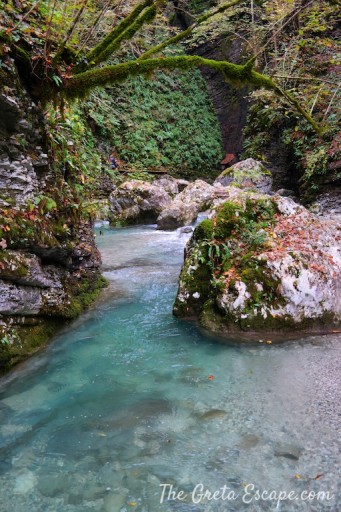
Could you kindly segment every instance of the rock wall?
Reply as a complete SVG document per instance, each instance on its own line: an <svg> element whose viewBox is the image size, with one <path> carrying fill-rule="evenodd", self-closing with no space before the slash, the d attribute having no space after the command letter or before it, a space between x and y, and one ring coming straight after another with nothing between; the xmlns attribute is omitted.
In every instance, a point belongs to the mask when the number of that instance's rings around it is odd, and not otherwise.
<svg viewBox="0 0 341 512"><path fill-rule="evenodd" d="M242 151L243 139L243 130L245 126L248 109L247 88L236 88L227 83L221 73L212 69L206 68L201 70L206 82L221 129L223 148L226 153L238 154ZM229 21L222 23L213 36L209 27L204 37L194 32L194 36L189 42L187 49L190 53L214 60L225 60L240 64L243 60L244 50L242 40L228 31ZM176 13L176 20L179 27L185 29L193 22L192 11L196 14L204 8L210 9L216 2L207 1L201 2L197 6L195 2L190 2L186 0L173 1L174 6L178 9Z"/></svg>
<svg viewBox="0 0 341 512"><path fill-rule="evenodd" d="M212 69L204 69L203 74L206 79L209 92L220 124L224 151L227 153L239 154L242 150L243 140L243 128L245 127L248 108L248 101L246 97L248 93L247 88L236 88L226 83L222 74ZM229 37L223 37L220 40L210 41L207 44L197 47L194 53L208 59L218 60L226 60L235 63L241 63L243 50L239 39Z"/></svg>
<svg viewBox="0 0 341 512"><path fill-rule="evenodd" d="M7 72L1 70L0 79L1 86L0 101L0 373L25 358L48 341L49 337L68 319L75 317L93 300L103 283L99 272L100 256L95 244L91 227L84 218L79 217L76 226L62 225L59 214L64 205L56 204L53 211L37 209L37 198L51 195L52 187L60 189L63 179L62 164L52 166L52 156L49 151L48 138L43 109L32 100L21 82L13 65Z"/></svg>

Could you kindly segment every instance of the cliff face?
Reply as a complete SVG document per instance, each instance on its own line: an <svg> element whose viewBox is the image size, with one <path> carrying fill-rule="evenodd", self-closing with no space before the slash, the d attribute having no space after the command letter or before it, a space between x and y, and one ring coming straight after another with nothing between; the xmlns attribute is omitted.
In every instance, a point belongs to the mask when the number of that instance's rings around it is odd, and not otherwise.
<svg viewBox="0 0 341 512"><path fill-rule="evenodd" d="M71 190L64 181L61 164L52 166L52 156L49 149L49 137L42 108L33 102L19 79L15 68L11 67L7 72L2 71L0 78L2 91L0 95L0 313L0 372L7 369L39 348L59 326L63 324L63 320L75 317L85 307L90 303L103 283L99 273L100 255L95 245L90 223L80 214L72 215L70 200Z"/></svg>
<svg viewBox="0 0 341 512"><path fill-rule="evenodd" d="M236 154L241 152L243 143L243 129L245 126L248 109L247 92L247 88L236 88L226 83L222 74L211 69L204 69L203 74L206 79L209 92L220 124L223 146L225 153L231 153ZM216 60L224 60L239 64L242 60L243 49L240 40L230 36L215 40L208 40L208 42L196 48L195 53L205 58Z"/></svg>

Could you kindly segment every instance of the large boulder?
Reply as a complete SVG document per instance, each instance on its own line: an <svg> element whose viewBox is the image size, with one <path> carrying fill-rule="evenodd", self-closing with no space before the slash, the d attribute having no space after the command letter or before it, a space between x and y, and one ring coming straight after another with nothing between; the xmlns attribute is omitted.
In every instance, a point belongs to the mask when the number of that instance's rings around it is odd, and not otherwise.
<svg viewBox="0 0 341 512"><path fill-rule="evenodd" d="M182 179L178 179L174 178L171 176L165 175L160 178L156 179L153 183L154 186L161 187L172 197L173 197L183 190L183 189L189 185L189 181Z"/></svg>
<svg viewBox="0 0 341 512"><path fill-rule="evenodd" d="M181 273L179 288L174 308L174 315L185 317L199 317L201 324L212 331L226 335L246 331L250 340L259 338L262 333L302 330L308 332L312 330L327 331L341 324L341 227L335 221L319 218L289 198L240 191L230 196L229 201L219 205L211 219L207 219L197 226L187 247L185 262Z"/></svg>
<svg viewBox="0 0 341 512"><path fill-rule="evenodd" d="M200 212L210 207L217 194L217 189L211 185L202 180L196 180L195 182L191 183L181 192L173 200L164 211L162 211L157 220L158 229L173 229L190 224L195 220Z"/></svg>
<svg viewBox="0 0 341 512"><path fill-rule="evenodd" d="M131 180L124 183L112 192L110 199L110 219L112 223L118 222L131 223L142 222L147 221L151 222L155 221L161 211L165 209L171 202L171 196L166 192L165 187L138 180Z"/></svg>
<svg viewBox="0 0 341 512"><path fill-rule="evenodd" d="M269 193L272 186L272 174L264 167L262 163L249 157L248 159L241 161L223 171L219 176L214 183L214 185L219 184L225 186L238 186L243 189L250 190L255 190L264 193Z"/></svg>

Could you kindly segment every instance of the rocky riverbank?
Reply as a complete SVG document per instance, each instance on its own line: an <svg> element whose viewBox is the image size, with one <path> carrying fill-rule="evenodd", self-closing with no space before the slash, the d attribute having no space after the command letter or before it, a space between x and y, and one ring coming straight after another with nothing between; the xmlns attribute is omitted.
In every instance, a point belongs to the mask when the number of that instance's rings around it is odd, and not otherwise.
<svg viewBox="0 0 341 512"><path fill-rule="evenodd" d="M157 223L158 229L173 229L193 223L201 211L208 210L208 218L197 226L187 246L178 293L174 307L174 314L181 317L198 318L202 326L214 332L226 335L245 332L254 334L256 338L262 333L270 332L274 334L284 331L329 331L337 328L341 319L341 233L335 201L323 197L314 206L315 214L285 195L291 191L281 190L276 193L271 191L272 175L259 161L248 159L225 169L212 185L200 180L189 184L179 193L177 180L169 177L152 183L128 182L115 190L110 198L112 222L144 222L147 214L149 220Z"/></svg>
<svg viewBox="0 0 341 512"><path fill-rule="evenodd" d="M9 73L1 73L0 80L3 87L0 96L0 312L0 372L6 371L16 363L26 358L45 344L54 332L67 320L76 316L92 302L105 282L100 274L100 254L96 247L90 221L75 199L71 181L66 182L65 169L54 159L49 141L49 136L42 107L33 102L19 78L14 65Z"/></svg>

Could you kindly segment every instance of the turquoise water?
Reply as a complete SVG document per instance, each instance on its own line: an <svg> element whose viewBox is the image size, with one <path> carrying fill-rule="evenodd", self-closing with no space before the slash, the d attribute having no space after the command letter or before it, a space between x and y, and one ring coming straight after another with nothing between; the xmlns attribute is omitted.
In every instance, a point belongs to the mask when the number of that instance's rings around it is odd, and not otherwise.
<svg viewBox="0 0 341 512"><path fill-rule="evenodd" d="M98 243L103 255L103 270L110 283L98 305L58 336L45 352L35 357L0 384L0 512L75 512L94 511L113 512L134 510L138 512L205 511L209 512L279 510L284 511L337 511L341 509L340 486L340 380L338 364L341 336L313 337L280 345L223 346L197 329L194 325L174 318L171 313L187 235L157 231L151 226L105 231ZM296 499L278 501L277 495L270 499L257 500L256 489L267 492L294 492ZM301 491L330 492L330 499L301 500Z"/></svg>

